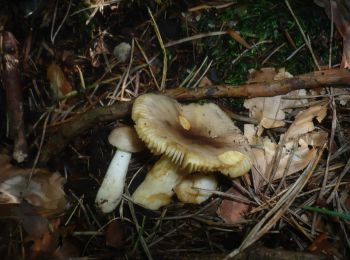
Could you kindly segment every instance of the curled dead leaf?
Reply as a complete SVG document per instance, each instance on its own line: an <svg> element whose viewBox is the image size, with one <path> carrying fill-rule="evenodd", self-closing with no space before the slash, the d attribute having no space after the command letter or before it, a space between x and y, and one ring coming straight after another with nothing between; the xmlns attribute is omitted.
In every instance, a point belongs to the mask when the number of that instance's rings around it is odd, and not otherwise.
<svg viewBox="0 0 350 260"><path fill-rule="evenodd" d="M319 105L313 106L301 112L296 116L294 121L287 131L284 136L284 139L287 141L292 139L293 138L306 133L313 131L315 128L313 121L314 117L318 122L321 122L325 117L327 113L327 109L328 105L327 104L325 105Z"/></svg>
<svg viewBox="0 0 350 260"><path fill-rule="evenodd" d="M47 78L49 78L51 91L52 91L53 99L57 100L63 97L72 91L72 87L61 68L56 64L53 63L48 67L47 72Z"/></svg>
<svg viewBox="0 0 350 260"><path fill-rule="evenodd" d="M281 178L285 175L287 176L302 170L306 168L311 159L316 155L318 148L322 146L327 139L327 133L321 130L319 131L314 131L300 135L288 140L287 142L282 143L280 158L279 162L275 162L280 145L272 141L267 137L252 136L254 126L245 126L245 134L255 147L252 148L253 162L253 166L252 171L255 187L259 187L262 183L263 179L269 180L270 179L273 181ZM274 171L267 171L273 166ZM270 177L269 173L273 173L274 175ZM283 142L283 136L280 141Z"/></svg>
<svg viewBox="0 0 350 260"><path fill-rule="evenodd" d="M63 188L64 180L58 173L52 173L43 169L25 169L19 168L10 164L10 158L6 155L0 155L0 200L2 204L15 203L20 203L24 201L35 207L37 214L44 216L48 216L58 214L65 210L66 200Z"/></svg>
<svg viewBox="0 0 350 260"><path fill-rule="evenodd" d="M298 105L306 104L307 101L303 99L284 99L284 97L299 95L297 96L306 95L306 90L296 90L298 91L293 91L285 95L276 96L272 97L260 97L248 99L245 100L244 105L245 108L249 109L250 118L251 117L259 121L258 136L262 135L263 129L275 128L284 126L285 124L284 120L287 112L291 112L289 108ZM290 73L286 72L283 68L277 70L274 68L263 68L259 70L250 70L250 75L249 79L246 83L252 83L269 82L275 80L280 80L293 77Z"/></svg>

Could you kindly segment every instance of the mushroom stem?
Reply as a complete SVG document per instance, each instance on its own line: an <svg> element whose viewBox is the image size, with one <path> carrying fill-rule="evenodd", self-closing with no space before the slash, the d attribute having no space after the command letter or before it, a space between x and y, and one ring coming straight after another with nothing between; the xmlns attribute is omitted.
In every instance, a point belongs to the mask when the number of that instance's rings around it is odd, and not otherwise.
<svg viewBox="0 0 350 260"><path fill-rule="evenodd" d="M171 198L174 194L174 189L179 182L186 176L184 171L179 168L179 167L164 156L152 167L152 168L147 174L145 179L135 191L132 196L133 201L147 208L152 210L156 210L163 206L168 205L170 202Z"/></svg>
<svg viewBox="0 0 350 260"><path fill-rule="evenodd" d="M121 150L117 150L109 166L103 181L98 191L95 202L97 207L100 208L103 213L108 213L113 211L117 206L120 203L124 189L125 180L131 156L132 153Z"/></svg>

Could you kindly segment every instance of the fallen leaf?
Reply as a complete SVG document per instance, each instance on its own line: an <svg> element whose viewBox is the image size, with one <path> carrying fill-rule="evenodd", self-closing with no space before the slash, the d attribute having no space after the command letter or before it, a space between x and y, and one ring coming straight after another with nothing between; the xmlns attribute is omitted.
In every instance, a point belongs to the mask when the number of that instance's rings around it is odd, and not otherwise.
<svg viewBox="0 0 350 260"><path fill-rule="evenodd" d="M282 95L271 97L260 97L248 99L245 100L244 105L245 108L249 109L249 113L250 117L259 120L258 136L262 135L263 129L275 128L280 127L285 125L284 119L285 121L286 112L292 111L288 108L298 105L302 105L307 103L307 101L303 99L283 99L283 97L290 97L295 95L297 96L306 95L306 90L296 90L282 96ZM284 68L277 70L273 68L263 68L259 70L250 70L249 72L250 74L247 83L253 83L270 82L274 80L279 80L292 77L292 75L284 70Z"/></svg>
<svg viewBox="0 0 350 260"><path fill-rule="evenodd" d="M50 231L48 228L46 231L41 237L28 237L24 240L28 241L32 241L33 243L31 247L29 249L27 253L28 255L28 259L49 259L53 253L57 248L59 245L59 237L60 235L59 230L59 226L61 222L60 219L55 219L50 221Z"/></svg>
<svg viewBox="0 0 350 260"><path fill-rule="evenodd" d="M309 108L301 112L296 116L294 121L285 134L284 137L286 141L303 134L313 131L315 128L313 121L314 117L318 122L321 122L325 117L327 113L327 109L328 105L317 105Z"/></svg>
<svg viewBox="0 0 350 260"><path fill-rule="evenodd" d="M106 229L105 237L107 246L112 247L117 249L121 248L124 244L124 236L122 224L120 219L116 219L109 223Z"/></svg>
<svg viewBox="0 0 350 260"><path fill-rule="evenodd" d="M253 145L252 150L253 159L252 157L253 166L252 171L255 187L259 187L262 183L263 179L269 180L271 176L267 175L270 171L267 170L272 166L273 162L278 165L273 165L274 175L272 181L282 178L284 174L289 175L305 169L309 162L316 154L318 148L322 146L327 139L327 133L321 130L319 131L313 131L299 136L295 136L286 142L285 143L282 135L280 142L284 142L281 153L279 162L274 162L276 156L279 148L278 144L273 142L267 137L252 136L255 126L244 126L244 133L251 145Z"/></svg>
<svg viewBox="0 0 350 260"><path fill-rule="evenodd" d="M48 67L47 72L47 78L49 79L50 83L50 87L53 95L53 99L57 100L63 97L72 91L72 87L61 68L57 65L53 63Z"/></svg>
<svg viewBox="0 0 350 260"><path fill-rule="evenodd" d="M83 250L83 245L81 241L75 237L71 236L66 236L68 237L64 237L64 238L60 244L61 244L55 251L52 256L51 260L58 260L73 259L78 258L80 257Z"/></svg>
<svg viewBox="0 0 350 260"><path fill-rule="evenodd" d="M0 154L0 200L3 204L10 203L21 203L24 201L35 207L35 212L43 216L48 216L58 214L65 210L66 202L65 194L63 189L64 179L57 173L52 173L44 169L23 169L10 164L10 157Z"/></svg>
<svg viewBox="0 0 350 260"><path fill-rule="evenodd" d="M221 203L217 210L217 215L223 219L226 223L233 224L238 222L244 218L244 214L249 210L249 205L244 203L228 199L224 199ZM234 188L230 188L226 193L234 195L243 199L245 199L245 197L240 193L238 189Z"/></svg>

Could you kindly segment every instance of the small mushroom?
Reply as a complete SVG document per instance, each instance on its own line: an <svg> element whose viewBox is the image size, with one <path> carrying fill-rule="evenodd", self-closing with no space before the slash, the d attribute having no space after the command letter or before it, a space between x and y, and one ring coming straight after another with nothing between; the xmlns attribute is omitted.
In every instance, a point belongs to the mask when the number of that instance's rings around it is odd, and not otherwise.
<svg viewBox="0 0 350 260"><path fill-rule="evenodd" d="M175 194L173 188L186 176L184 171L179 168L179 166L170 161L166 156L162 156L147 174L145 180L141 184L135 191L132 196L133 201L149 209L156 210L165 205L169 204L172 196Z"/></svg>
<svg viewBox="0 0 350 260"><path fill-rule="evenodd" d="M131 156L131 153L135 153L143 150L144 146L142 142L138 137L134 129L130 127L124 126L113 129L108 138L109 143L117 148L117 150L107 170L106 174L102 183L99 189L96 197L95 202L98 208L100 208L103 213L108 213L114 210L121 200L124 189L125 180Z"/></svg>
<svg viewBox="0 0 350 260"><path fill-rule="evenodd" d="M175 100L163 95L153 94L145 94L136 99L133 106L132 117L135 123L135 128L139 136L153 153L158 155L162 154L170 160L187 174L195 172L211 172L218 171L232 178L240 176L249 171L251 166L251 162L248 155L250 152L248 142L231 120L216 104L207 104L201 105L197 104L181 105ZM146 186L152 186L149 179ZM164 205L164 203L159 202L158 205ZM145 186L141 183L141 187Z"/></svg>
<svg viewBox="0 0 350 260"><path fill-rule="evenodd" d="M183 179L175 188L175 192L178 199L183 202L186 203L199 204L205 201L212 195L211 191L216 190L218 186L218 182L216 176L211 174L191 174Z"/></svg>

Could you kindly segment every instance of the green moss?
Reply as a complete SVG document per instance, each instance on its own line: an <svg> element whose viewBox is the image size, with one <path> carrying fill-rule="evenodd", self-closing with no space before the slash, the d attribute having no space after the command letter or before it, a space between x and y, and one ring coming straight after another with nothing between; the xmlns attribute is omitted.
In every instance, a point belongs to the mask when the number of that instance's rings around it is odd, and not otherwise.
<svg viewBox="0 0 350 260"><path fill-rule="evenodd" d="M306 47L302 48L292 59L286 60L295 50L286 37L286 31L290 35L297 47L303 45L304 41L298 27L284 2L275 0L271 1L264 0L260 1L239 1L239 3L223 10L215 10L204 13L200 21L200 30L204 32L218 30L222 27L226 29L230 27L241 34L241 35L248 43L252 44L268 40L272 42L269 44L262 44L255 48L245 53L235 64L231 62L241 55L245 48L228 36L206 38L204 41L203 52L214 60L214 65L220 79L223 82L231 84L240 84L246 81L249 69L253 68L258 69L262 66L265 67L285 67L287 71L293 74L305 73L316 69L310 53ZM328 65L330 22L323 9L319 8L311 1L308 3L301 1L289 1L305 33L310 37L314 52L321 65ZM262 65L262 63L272 52L283 44L285 45L269 58L266 63ZM334 53L339 53L339 43L335 41ZM339 56L333 57L336 62L340 60Z"/></svg>

